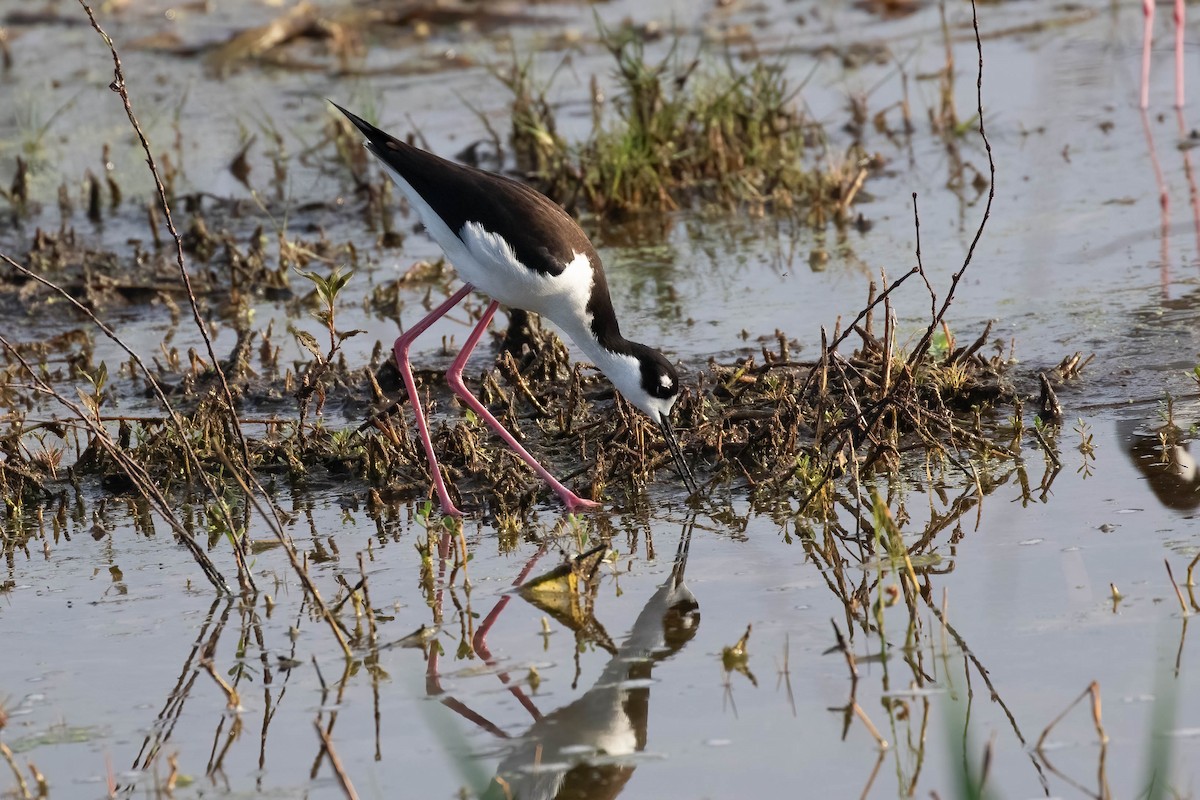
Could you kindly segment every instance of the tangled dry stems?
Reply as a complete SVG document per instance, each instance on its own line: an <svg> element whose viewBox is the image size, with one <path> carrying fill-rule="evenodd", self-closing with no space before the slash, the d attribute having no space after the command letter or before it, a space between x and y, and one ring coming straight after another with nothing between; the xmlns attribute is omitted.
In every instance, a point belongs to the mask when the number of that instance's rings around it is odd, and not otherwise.
<svg viewBox="0 0 1200 800"><path fill-rule="evenodd" d="M166 347L147 365L110 329L103 330L129 353L129 363L111 371L74 346L86 332L43 343L5 343L9 415L0 445L6 456L0 469L10 520L89 477L108 492L207 494L235 541L247 530L228 511L226 491L244 489L266 503L277 530L280 512L256 483L267 475L308 482L321 473L356 482L375 504L426 498L430 481L424 457L392 403L399 385L381 347L369 366L351 368L340 355L332 298L326 296L331 347L301 340L314 358L287 368L279 365L282 331L253 330L244 311L252 294L291 299L297 309L313 303L292 285L290 270L357 258L353 247L279 237L275 249L261 228L245 239L211 230L197 201L182 233L174 228L163 182L157 179L162 214L171 226L175 260L153 261L140 282L121 280L122 269L94 271L95 255L81 251L68 232L36 235L22 265L8 258L7 292L27 311L66 298L84 311L153 297L177 313L181 301L190 307L206 342L203 354ZM1018 399L1002 351L987 357L990 328L968 346L955 347L944 317L970 255L939 303L917 251L917 267L871 291L864 308L848 326L824 336L818 360L795 361L786 334L757 354L692 370L677 411L684 448L711 487L744 484L753 500L821 518L832 510L838 478L863 481L872 470L900 471L906 453L932 453L974 479L969 457L1006 451L995 410ZM751 195L723 194L717 172L769 203L777 190L793 196L815 174L798 168L806 124L787 109L790 92L768 65L728 74L702 92L684 93L696 65L679 75L645 62L636 36L605 32L626 93L619 103L620 125L604 127L580 151L598 171L594 181L569 163L570 149L528 152L535 142L554 142L549 106L520 75L511 81L518 98L513 139L549 190L569 175L590 206L632 209L654 193L667 208L694 192L744 203ZM621 502L654 480L671 458L654 430L593 371L572 364L558 337L516 316L496 363L474 382L485 403L513 429L521 431L548 466L592 496ZM435 443L456 493L504 520L524 517L541 491L517 460L474 419L451 415L435 426ZM891 293L916 275L923 279L930 295L930 319L924 334L907 349L898 341ZM223 358L216 354L199 309L201 302L224 305L238 340ZM451 402L436 368L420 373L420 397L399 399L448 410ZM115 396L155 395L167 416L109 413ZM690 137L706 166L656 162L678 137ZM74 421L34 417L43 408L22 385L77 410ZM386 192L362 179L365 219L384 220ZM617 181L602 175L610 158L636 153L641 165ZM332 408L340 419L372 419L360 429L327 427L321 413ZM653 175L666 188L619 193L635 175ZM83 377L93 388L83 407L66 396ZM137 131L114 47L117 89ZM765 164L797 170L792 178L765 173ZM423 276L433 292L445 275L435 268ZM721 149L742 138L754 146L736 154ZM204 266L192 275L184 266L187 255ZM546 133L528 138L536 121ZM850 195L836 197L844 212ZM852 335L860 344L843 352Z"/></svg>

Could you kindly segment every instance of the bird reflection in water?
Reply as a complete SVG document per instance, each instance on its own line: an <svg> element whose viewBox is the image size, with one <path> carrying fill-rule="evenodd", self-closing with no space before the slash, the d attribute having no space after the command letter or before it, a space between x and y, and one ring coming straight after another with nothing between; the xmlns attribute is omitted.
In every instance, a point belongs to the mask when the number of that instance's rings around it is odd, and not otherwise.
<svg viewBox="0 0 1200 800"><path fill-rule="evenodd" d="M690 520L684 527L669 577L647 601L620 647L611 642L588 610L586 618L577 621L578 628L612 656L593 686L575 701L543 715L518 685L510 684L506 673L499 676L536 721L525 733L513 738L454 698L443 698L443 704L491 732L507 740L508 748L483 796L489 800L567 800L599 800L618 796L638 765L638 755L646 749L652 669L675 654L696 636L700 618L698 601L683 581L693 524ZM476 651L491 664L485 641L487 627L495 618L495 612L487 617L476 638ZM533 594L517 592L541 607Z"/></svg>
<svg viewBox="0 0 1200 800"><path fill-rule="evenodd" d="M1166 508L1180 512L1191 512L1200 506L1200 468L1195 455L1190 452L1188 442L1179 430L1165 428L1153 429L1143 426L1138 418L1118 419L1117 431L1125 450L1135 467L1144 477L1156 499Z"/></svg>

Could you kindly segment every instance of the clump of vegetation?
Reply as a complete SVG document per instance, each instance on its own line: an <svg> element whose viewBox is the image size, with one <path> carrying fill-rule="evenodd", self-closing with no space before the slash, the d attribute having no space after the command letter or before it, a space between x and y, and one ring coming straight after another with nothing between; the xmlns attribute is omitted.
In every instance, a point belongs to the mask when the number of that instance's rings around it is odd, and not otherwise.
<svg viewBox="0 0 1200 800"><path fill-rule="evenodd" d="M745 205L756 210L801 210L817 225L829 220L845 220L873 164L857 143L841 154L831 153L822 128L795 108L798 91L784 75L783 65L755 61L742 68L731 57L718 64L678 58L677 47L656 64L647 60L642 32L630 26L615 30L601 29L601 40L615 63L616 94L608 113L600 90L593 84L593 130L587 141L571 146L558 133L554 110L543 87L537 88L529 64L516 64L500 78L513 94L511 140L519 168L546 194L571 209L581 205L602 216L617 217L648 210L667 211L701 200L727 205Z"/></svg>
<svg viewBox="0 0 1200 800"><path fill-rule="evenodd" d="M356 252L323 238L302 243L277 230L278 253L261 229L248 236L210 231L196 207L186 231L171 230L176 252L157 251L153 270L138 272L118 258L104 280L89 273L68 233L41 235L21 265L5 256L10 271L0 287L27 309L63 302L124 348L129 360L110 370L83 357L63 366L61 351L27 351L27 343L0 340L0 365L13 386L37 387L11 399L12 413L0 431L1 481L17 498L60 494L88 479L115 493L163 486L167 492L207 494L219 510L229 490L255 495L256 479L275 474L301 482L324 470L358 482L373 504L427 498L430 485L425 459L402 414L404 403L432 404L450 413L433 425L434 444L456 499L509 520L522 519L542 490L518 459L475 418L457 413L436 364L417 374L419 397L401 396L385 350L378 346L369 365L347 365L341 344L354 333L335 324L348 274L337 265L356 262ZM850 324L825 337L817 361L793 360L794 345L784 333L756 354L694 371L677 407L682 443L710 487L727 482L748 486L754 501L820 517L831 507L837 478L899 468L904 452L932 452L972 476L968 454L993 455L1024 435L985 430L984 412L1017 401L1002 348L988 356L989 330L968 346L956 346L944 317L966 262L939 305L917 254L918 266L868 296L866 307ZM772 65L679 66L673 56L648 65L639 33L604 31L604 42L615 59L620 88L611 120L597 104L594 136L578 148L562 144L545 93L531 92L527 69L514 72L514 141L529 167L558 194L613 214L706 201L776 208L802 207L818 217L844 218L867 168L843 178L805 166L822 146L820 132L792 109L795 92ZM654 479L672 459L658 432L596 373L573 363L558 338L531 321L522 336L507 339L495 364L471 381L482 401L567 483L595 499L618 500ZM93 314L116 296L191 308L206 347L182 350L168 342L144 362ZM247 298L257 294L313 309L324 330L321 338L291 329L307 358L280 364L281 344L273 323L255 331ZM929 326L908 346L897 333L891 292L918 275L932 296ZM371 183L358 181L365 223L387 232L384 196ZM217 355L203 319L214 311L221 324L233 327L238 340ZM161 412L132 417L114 401L131 396L156 396ZM53 403L68 408L74 421L48 427L32 417ZM428 284L430 297L444 289L444 272L426 269L410 278ZM304 275L314 290L302 298L291 271ZM326 409L350 429L327 428ZM186 280L185 259L205 266ZM121 283L147 273L151 287ZM847 356L842 350L854 335L862 344ZM160 492L158 507L170 514L170 499ZM377 293L373 301L394 307L388 295ZM843 163L859 164L853 146ZM241 539L231 518L222 527ZM362 149L345 147L347 162Z"/></svg>

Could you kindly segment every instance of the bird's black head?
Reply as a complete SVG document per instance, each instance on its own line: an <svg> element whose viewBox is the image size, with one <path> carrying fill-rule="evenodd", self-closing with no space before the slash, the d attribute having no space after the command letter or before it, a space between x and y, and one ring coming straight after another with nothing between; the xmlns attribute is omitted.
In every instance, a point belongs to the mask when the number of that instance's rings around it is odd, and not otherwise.
<svg viewBox="0 0 1200 800"><path fill-rule="evenodd" d="M668 410L679 392L680 385L676 369L661 353L649 347L639 346L633 354L640 366L641 388L650 398L665 402Z"/></svg>
<svg viewBox="0 0 1200 800"><path fill-rule="evenodd" d="M678 375L673 365L659 352L643 345L633 344L629 354L637 365L639 377L639 392L622 391L626 398L649 415L660 428L671 452L680 468L680 474L689 490L694 493L697 489L693 475L684 457L671 423L671 410L679 396L680 386Z"/></svg>

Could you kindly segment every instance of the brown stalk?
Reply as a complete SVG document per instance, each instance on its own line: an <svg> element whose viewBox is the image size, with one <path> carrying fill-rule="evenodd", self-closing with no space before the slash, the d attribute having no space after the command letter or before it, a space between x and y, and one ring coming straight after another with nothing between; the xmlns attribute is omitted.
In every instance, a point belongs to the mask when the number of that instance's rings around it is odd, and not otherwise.
<svg viewBox="0 0 1200 800"><path fill-rule="evenodd" d="M331 766L346 797L350 800L359 800L352 783L346 773L329 736L318 721L314 721L314 726L325 750L329 757Z"/></svg>
<svg viewBox="0 0 1200 800"><path fill-rule="evenodd" d="M32 800L32 796L22 773L15 761L14 755L12 751L4 742L0 741L0 754L8 764L12 771L17 782L17 789L20 793L20 797L24 800Z"/></svg>
<svg viewBox="0 0 1200 800"><path fill-rule="evenodd" d="M1108 738L1104 730L1101 719L1101 711L1100 688L1098 682L1092 681L1087 688L1048 724L1036 742L1034 750L1044 757L1043 748L1045 741L1053 728L1080 702L1086 697L1091 696L1093 722L1101 744L1104 745L1108 742Z"/></svg>
<svg viewBox="0 0 1200 800"><path fill-rule="evenodd" d="M1200 604L1197 604L1194 593L1194 587L1196 586L1194 574L1195 569L1200 562L1200 553L1188 564L1186 579L1186 583L1193 607L1196 611L1200 611Z"/></svg>
<svg viewBox="0 0 1200 800"><path fill-rule="evenodd" d="M890 744L885 740L859 704L856 701L853 705L854 712L864 724L873 738L874 738L881 750L887 750Z"/></svg>
<svg viewBox="0 0 1200 800"><path fill-rule="evenodd" d="M362 552L357 552L357 559L361 577L361 584L364 602L370 635L371 646L375 647L377 643L377 633L373 607L370 600L367 576L365 570L365 566Z"/></svg>
<svg viewBox="0 0 1200 800"><path fill-rule="evenodd" d="M973 238L961 268L953 274L947 294L940 307L934 315L921 339L910 355L908 365L913 370L928 346L936 329L940 326L954 296L955 290L973 259L974 254L989 219L995 195L995 164L991 146L986 133L982 103L982 79L984 66L976 3L972 0L972 20L978 56L978 66L976 86L977 92L977 100L978 130L983 141L988 158L989 172L989 190L983 216ZM933 296L931 302L936 302L936 296Z"/></svg>
<svg viewBox="0 0 1200 800"><path fill-rule="evenodd" d="M1182 614L1185 618L1190 615L1190 610L1186 602L1183 594L1173 575L1173 572L1170 564L1169 559L1164 559L1166 570L1180 606Z"/></svg>
<svg viewBox="0 0 1200 800"><path fill-rule="evenodd" d="M236 712L240 712L241 708L240 699L237 691L217 673L213 662L211 658L206 658L200 664L210 675L226 696L227 706L230 711Z"/></svg>

